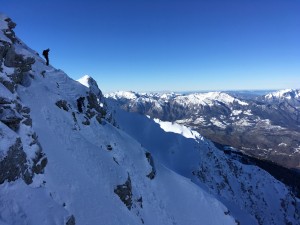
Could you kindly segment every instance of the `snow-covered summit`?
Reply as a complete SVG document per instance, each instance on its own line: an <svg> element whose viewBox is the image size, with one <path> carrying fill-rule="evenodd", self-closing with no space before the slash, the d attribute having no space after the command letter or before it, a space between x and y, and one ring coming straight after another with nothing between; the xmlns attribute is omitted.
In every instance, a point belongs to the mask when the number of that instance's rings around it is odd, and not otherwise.
<svg viewBox="0 0 300 225"><path fill-rule="evenodd" d="M77 80L78 82L87 87L91 90L91 92L95 94L98 98L102 100L103 99L103 95L101 91L98 86L97 82L90 76L88 75L84 75L83 77Z"/></svg>

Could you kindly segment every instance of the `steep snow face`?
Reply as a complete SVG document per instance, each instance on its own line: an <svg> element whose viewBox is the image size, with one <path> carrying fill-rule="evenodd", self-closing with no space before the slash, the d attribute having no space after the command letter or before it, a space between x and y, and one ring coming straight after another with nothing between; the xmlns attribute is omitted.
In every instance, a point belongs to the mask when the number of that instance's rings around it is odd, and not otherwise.
<svg viewBox="0 0 300 225"><path fill-rule="evenodd" d="M227 213L228 209L224 205L186 178L165 167L134 139L105 120L103 109L98 103L104 103L99 99L90 85L90 78L86 77L85 81L89 88L70 78L62 71L45 65L45 61L13 35L8 34L3 31L10 25L0 27L0 32L10 37L11 42L7 42L5 38L0 40L1 54L0 83L0 107L4 109L12 109L13 121L24 122L19 127L14 124L7 123L7 117L2 116L0 121L1 143L1 152L0 163L3 163L11 144L20 137L28 165L38 165L43 164L45 168L39 167L37 175L32 176L32 182L25 183L20 179L6 180L0 186L0 224L29 224L34 225L47 224L85 224L103 224L107 225L128 224L170 225L177 224L187 225L210 224L235 224L233 217ZM47 166L37 160L31 159L31 152L37 152L39 157L43 154L47 157ZM9 167L4 163L0 171L1 175L8 173ZM34 146L41 146L43 151L37 150ZM36 133L32 141L30 136L32 132ZM5 104L4 100L13 100ZM2 19L0 25L6 24ZM14 158L8 162L14 163Z"/></svg>
<svg viewBox="0 0 300 225"><path fill-rule="evenodd" d="M286 186L275 179L266 172L255 166L240 162L238 155L234 159L216 148L211 142L200 136L192 138L186 137L184 130L190 130L175 123L166 123L133 113L129 113L119 109L115 109L116 113L115 117L119 126L137 140L151 152L155 160L162 162L163 165L189 179L201 187L206 187L208 192L212 193L224 203L225 203L229 210L227 213L232 215L242 224L279 224L299 224L299 200L289 190Z"/></svg>

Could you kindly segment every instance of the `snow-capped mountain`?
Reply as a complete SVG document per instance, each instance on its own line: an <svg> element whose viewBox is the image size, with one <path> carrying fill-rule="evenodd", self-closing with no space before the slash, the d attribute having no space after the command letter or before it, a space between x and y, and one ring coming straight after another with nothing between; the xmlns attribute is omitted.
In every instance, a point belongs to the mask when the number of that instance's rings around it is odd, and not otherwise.
<svg viewBox="0 0 300 225"><path fill-rule="evenodd" d="M251 156L266 159L288 168L300 169L300 110L297 106L298 102L298 91L294 90L293 92L278 92L275 96L285 96L280 102L276 101L266 101L266 99L274 99L269 97L270 95L256 99L243 99L235 97L226 93L217 92L186 94L142 94L131 92L120 92L107 94L106 97L115 101L124 109L132 112L136 112L166 121L179 123L187 126L197 131L206 137L219 144L232 146ZM290 99L288 96L294 96Z"/></svg>
<svg viewBox="0 0 300 225"><path fill-rule="evenodd" d="M46 65L42 58L15 36L13 29L15 25L10 19L1 14L0 21L0 132L1 139L0 152L0 225L45 224L87 225L98 224L147 224L151 225L184 224L236 224L235 219L228 212L227 207L214 197L186 178L167 168L155 158L137 141L121 130L109 123L104 101L101 92L91 78L85 77L87 87L71 79L62 71Z"/></svg>
<svg viewBox="0 0 300 225"><path fill-rule="evenodd" d="M286 90L282 90L275 92L270 93L262 97L262 100L269 103L287 103L294 107L300 108L300 90L292 89L284 89Z"/></svg>

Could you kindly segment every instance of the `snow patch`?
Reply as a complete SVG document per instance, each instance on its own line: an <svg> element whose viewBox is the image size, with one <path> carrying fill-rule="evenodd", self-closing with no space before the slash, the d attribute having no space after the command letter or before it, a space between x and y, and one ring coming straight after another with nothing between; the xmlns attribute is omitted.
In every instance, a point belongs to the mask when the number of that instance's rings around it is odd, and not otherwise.
<svg viewBox="0 0 300 225"><path fill-rule="evenodd" d="M185 137L187 138L191 138L196 139L200 138L201 135L198 132L194 131L187 127L176 123L174 122L165 122L158 119L154 119L154 123L155 122L160 125L160 126L163 130L167 132L171 132L175 133L180 134Z"/></svg>

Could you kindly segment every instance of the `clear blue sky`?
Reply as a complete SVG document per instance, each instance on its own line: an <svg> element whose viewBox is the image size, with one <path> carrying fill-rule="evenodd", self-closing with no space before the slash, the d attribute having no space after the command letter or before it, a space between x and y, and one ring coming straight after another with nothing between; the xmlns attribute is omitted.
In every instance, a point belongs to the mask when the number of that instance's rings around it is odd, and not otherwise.
<svg viewBox="0 0 300 225"><path fill-rule="evenodd" d="M50 48L50 64L65 71L72 78L77 79L87 73L96 79L101 89L105 92L119 90L150 91L229 90L246 89L267 89L300 88L300 0L98 0L75 0L71 1L57 0L46 1L36 0L11 0L7 1L1 0L1 6L0 10L12 18L17 24L15 31L20 38L32 48L40 52L44 49Z"/></svg>

